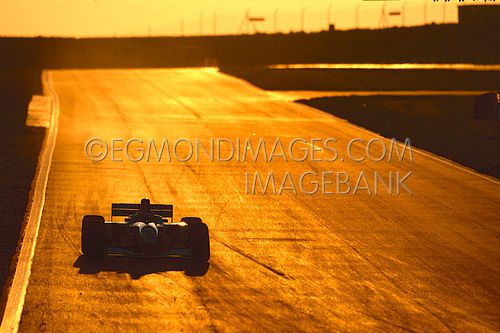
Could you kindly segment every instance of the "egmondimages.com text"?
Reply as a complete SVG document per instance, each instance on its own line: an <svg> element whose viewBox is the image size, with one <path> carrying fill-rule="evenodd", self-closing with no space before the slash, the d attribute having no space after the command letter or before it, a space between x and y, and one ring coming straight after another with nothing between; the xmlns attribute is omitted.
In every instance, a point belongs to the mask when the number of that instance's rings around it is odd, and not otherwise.
<svg viewBox="0 0 500 333"><path fill-rule="evenodd" d="M86 158L95 163L107 162L158 163L164 162L171 163L232 163L252 165L251 171L243 169L244 185L244 193L248 195L265 194L280 195L285 193L310 195L319 194L325 195L367 193L373 196L382 192L396 195L403 193L412 193L407 183L413 172L407 168L414 160L410 138L402 142L377 137L369 139L355 138L342 142L335 138L238 138L234 139L222 138L193 139L185 138L171 139L113 138L106 140L101 138L93 137L84 144L84 153ZM296 163L307 163L310 169L298 168ZM279 163L279 170L272 169Z"/></svg>

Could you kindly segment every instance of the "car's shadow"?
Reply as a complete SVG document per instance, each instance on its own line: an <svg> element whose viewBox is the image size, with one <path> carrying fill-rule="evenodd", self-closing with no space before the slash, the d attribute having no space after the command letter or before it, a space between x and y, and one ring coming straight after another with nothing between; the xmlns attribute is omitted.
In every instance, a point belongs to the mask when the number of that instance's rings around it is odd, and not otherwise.
<svg viewBox="0 0 500 333"><path fill-rule="evenodd" d="M208 271L209 267L209 263L194 263L189 260L179 260L160 258L138 258L116 257L108 257L104 259L96 261L91 261L81 255L77 259L73 266L79 268L79 274L96 274L100 272L115 272L123 274L129 274L132 279L138 279L145 275L162 272L175 271L183 272L188 276L204 276Z"/></svg>

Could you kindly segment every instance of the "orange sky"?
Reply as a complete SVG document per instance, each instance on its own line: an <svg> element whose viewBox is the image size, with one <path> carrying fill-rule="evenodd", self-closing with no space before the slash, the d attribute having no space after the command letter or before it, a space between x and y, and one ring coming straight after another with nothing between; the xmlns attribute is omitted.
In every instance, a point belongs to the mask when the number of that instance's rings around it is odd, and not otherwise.
<svg viewBox="0 0 500 333"><path fill-rule="evenodd" d="M358 7L359 26L373 28L379 26L382 6L385 2L387 12L401 10L405 2L405 20L407 25L418 25L423 23L426 11L427 22L443 22L443 13L447 22L457 21L457 2L445 3L441 1L437 3L430 0L384 1L340 0L253 0L207 0L203 1L189 0L64 0L28 0L22 1L0 0L0 35L20 36L46 35L57 36L102 36L125 35L179 35L184 31L184 35L205 34L213 34L214 30L218 34L234 34L246 29L241 27L245 11L249 9L251 15L264 17L267 21L256 24L258 30L264 32L274 32L275 28L274 18L277 17L277 30L282 32L297 31L301 29L301 13L304 9L304 27L306 31L314 31L326 29L328 20L328 9L331 5L331 19L341 30L355 27L355 12ZM402 17L388 17L388 25L402 25Z"/></svg>

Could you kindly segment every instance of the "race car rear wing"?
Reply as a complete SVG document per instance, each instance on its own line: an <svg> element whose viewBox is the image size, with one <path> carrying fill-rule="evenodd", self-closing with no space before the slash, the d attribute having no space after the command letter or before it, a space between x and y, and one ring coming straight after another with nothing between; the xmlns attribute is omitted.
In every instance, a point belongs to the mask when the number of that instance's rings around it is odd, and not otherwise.
<svg viewBox="0 0 500 333"><path fill-rule="evenodd" d="M113 216L120 217L127 217L137 213L141 204L119 203L113 203L111 211L111 221L113 218ZM153 213L160 216L165 219L173 218L173 205L163 204L151 204L150 206Z"/></svg>

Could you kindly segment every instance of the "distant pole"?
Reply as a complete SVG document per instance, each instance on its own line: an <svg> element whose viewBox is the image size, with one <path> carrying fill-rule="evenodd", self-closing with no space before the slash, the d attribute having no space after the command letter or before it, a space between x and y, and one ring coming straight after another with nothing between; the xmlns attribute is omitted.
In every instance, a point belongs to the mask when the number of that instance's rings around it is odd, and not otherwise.
<svg viewBox="0 0 500 333"><path fill-rule="evenodd" d="M246 16L246 34L249 34L250 32L250 11L251 10L247 9Z"/></svg>
<svg viewBox="0 0 500 333"><path fill-rule="evenodd" d="M199 35L203 35L203 11L200 11L199 20Z"/></svg>
<svg viewBox="0 0 500 333"><path fill-rule="evenodd" d="M360 5L358 4L355 9L355 25L356 29L359 29L359 11Z"/></svg>
<svg viewBox="0 0 500 333"><path fill-rule="evenodd" d="M405 0L402 5L401 15L402 17L402 26L405 27L406 23L405 10L405 6L406 8L407 3Z"/></svg>
<svg viewBox="0 0 500 333"><path fill-rule="evenodd" d="M181 35L182 36L184 36L185 32L184 31L184 19L181 19L180 27Z"/></svg>
<svg viewBox="0 0 500 333"><path fill-rule="evenodd" d="M305 7L302 7L301 14L301 32L304 32L305 18Z"/></svg>
<svg viewBox="0 0 500 333"><path fill-rule="evenodd" d="M388 26L388 23L386 13L386 5L385 2L382 6L381 11L379 22L379 26L380 28L384 28Z"/></svg>
<svg viewBox="0 0 500 333"><path fill-rule="evenodd" d="M424 25L428 24L427 23L427 4L428 4L427 0L424 0L423 12L424 14Z"/></svg>
<svg viewBox="0 0 500 333"><path fill-rule="evenodd" d="M276 8L274 12L274 32L277 33L278 31L278 16L279 8Z"/></svg>
<svg viewBox="0 0 500 333"><path fill-rule="evenodd" d="M215 11L213 14L213 35L216 35L217 33L217 14Z"/></svg>
<svg viewBox="0 0 500 333"><path fill-rule="evenodd" d="M243 20L242 20L238 30L238 34L243 34L244 32L244 26L247 18L247 14L245 13L243 17Z"/></svg>
<svg viewBox="0 0 500 333"><path fill-rule="evenodd" d="M446 23L447 21L447 15L446 11L447 7L446 3L448 2L443 2L443 23Z"/></svg>
<svg viewBox="0 0 500 333"><path fill-rule="evenodd" d="M331 19L331 14L332 6L330 5L327 10L327 18L328 30L330 26L332 24Z"/></svg>

